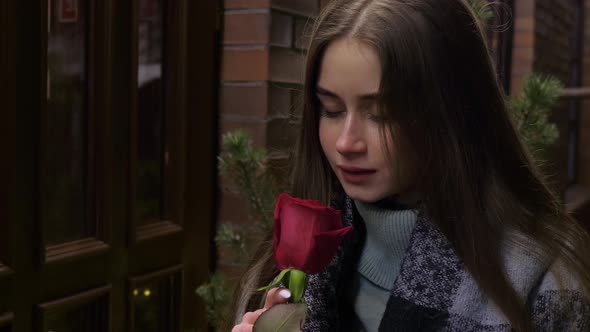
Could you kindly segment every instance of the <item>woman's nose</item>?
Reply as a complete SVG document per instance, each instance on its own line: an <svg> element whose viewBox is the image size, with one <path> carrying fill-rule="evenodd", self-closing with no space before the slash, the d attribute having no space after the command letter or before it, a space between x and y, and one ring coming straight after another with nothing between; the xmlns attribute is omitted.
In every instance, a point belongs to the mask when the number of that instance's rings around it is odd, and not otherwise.
<svg viewBox="0 0 590 332"><path fill-rule="evenodd" d="M357 154L366 152L367 146L364 136L361 120L354 116L348 116L342 126L340 133L336 142L336 149L339 153L343 155L352 154Z"/></svg>

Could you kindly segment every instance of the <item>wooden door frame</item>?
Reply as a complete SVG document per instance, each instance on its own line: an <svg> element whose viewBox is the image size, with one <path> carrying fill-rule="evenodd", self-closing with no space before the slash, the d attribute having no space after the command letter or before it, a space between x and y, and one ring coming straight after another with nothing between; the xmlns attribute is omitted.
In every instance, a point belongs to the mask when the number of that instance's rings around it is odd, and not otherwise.
<svg viewBox="0 0 590 332"><path fill-rule="evenodd" d="M15 272L11 287L10 306L15 315L13 327L14 331L32 331L32 312L29 304L39 296L41 287L39 275L36 268L42 260L41 239L38 211L39 201L39 176L38 172L39 158L40 118L43 102L43 86L41 68L45 67L42 54L46 49L43 43L42 27L46 20L41 1L28 1L8 0L14 3L17 18L26 13L27 20L16 20L16 57L15 61L17 74L16 81L16 130L15 143L16 147L15 166L14 213L12 233L13 265Z"/></svg>
<svg viewBox="0 0 590 332"><path fill-rule="evenodd" d="M0 189L0 243L0 252L0 280L4 280L0 285L0 294L7 294L0 298L0 327L12 326L14 318L14 310L11 306L14 292L14 261L12 225L15 211L13 207L16 202L14 192L16 188L15 173L15 166L10 159L17 155L15 143L16 137L16 70L15 66L16 58L16 3L12 1L2 1L0 5L0 54L0 72L5 73L0 79L0 100L2 104L2 121L0 121L0 130L3 134L0 143L0 149L5 157L5 162L0 163L0 175L3 185Z"/></svg>
<svg viewBox="0 0 590 332"><path fill-rule="evenodd" d="M196 297L188 297L189 293L193 293L197 286L208 281L214 266L215 246L212 240L215 234L218 206L217 154L219 150L218 135L218 110L220 73L222 20L223 16L221 0L194 1L186 0L187 25L186 46L186 81L187 93L185 106L186 122L186 150L185 207L185 233L184 264L193 268L184 271L188 281L186 285L192 292L185 292L186 300L198 307L196 313L187 311L192 305L185 306L184 320L186 325L193 321L205 321L205 305ZM191 251L200 253L197 261L188 261ZM200 265L210 267L207 269L197 268ZM211 188L215 194L211 194Z"/></svg>
<svg viewBox="0 0 590 332"><path fill-rule="evenodd" d="M16 82L15 57L16 11L15 4L11 1L2 1L0 5L0 50L0 70L3 74L0 80L0 99L2 103L2 120L0 124L0 131L3 135L0 141L0 149L7 160L15 154L16 95ZM9 162L0 163L0 175L3 185L0 189L0 275L12 273L10 267L13 262L10 243L11 226L13 199L12 191L14 190L14 165Z"/></svg>
<svg viewBox="0 0 590 332"><path fill-rule="evenodd" d="M92 144L100 156L97 160L97 207L105 226L101 239L106 246L94 247L85 254L86 260L77 255L47 260L43 243L40 210L40 186L41 116L44 111L46 82L44 72L47 46L45 9L48 0L23 1L5 0L0 7L15 15L0 24L9 41L16 43L14 57L8 57L8 63L12 62L16 78L14 103L7 98L9 125L16 123L5 142L13 145L5 151L14 151L14 161L3 174L14 181L8 184L12 214L8 216L12 226L8 240L11 256L9 276L0 276L0 291L10 296L0 297L0 310L7 310L15 314L0 312L3 322L14 317L13 331L33 331L40 326L38 319L45 308L64 296L87 287L94 289L108 289L111 331L127 331L130 325L125 317L130 312L128 293L129 281L179 263L182 267L182 331L192 328L206 329L204 305L194 293L196 287L207 280L212 269L214 248L212 241L217 209L216 189L217 119L221 1L177 0L185 15L179 33L179 71L185 73L178 83L183 94L178 100L185 126L180 151L182 166L186 169L183 188L182 231L143 241L134 241L130 227L130 154L133 150L129 134L133 89L123 77L130 79L133 53L129 46L134 38L128 26L132 11L128 1L108 0L96 1L98 14L103 18L94 28L94 33L105 41L95 59L101 67L109 69L96 74L92 91L100 97L95 102L97 130L102 132ZM77 284L75 280L53 285L60 278L74 271L87 275L90 281ZM158 254L162 245L180 254L178 262ZM92 277L93 272L107 269L107 279ZM142 266L133 261L137 258L151 260ZM0 92L3 96L12 92L10 88Z"/></svg>

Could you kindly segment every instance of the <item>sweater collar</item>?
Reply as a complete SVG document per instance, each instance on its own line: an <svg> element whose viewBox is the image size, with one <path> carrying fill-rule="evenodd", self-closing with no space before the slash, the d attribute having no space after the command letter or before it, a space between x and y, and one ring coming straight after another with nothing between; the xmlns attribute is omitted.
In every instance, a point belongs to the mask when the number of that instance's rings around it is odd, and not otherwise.
<svg viewBox="0 0 590 332"><path fill-rule="evenodd" d="M399 273L402 258L410 241L411 234L417 219L417 211L399 204L367 203L355 201L355 205L364 222L366 230L366 240L359 260L358 271L369 280L382 288L389 290L393 287L395 279Z"/></svg>

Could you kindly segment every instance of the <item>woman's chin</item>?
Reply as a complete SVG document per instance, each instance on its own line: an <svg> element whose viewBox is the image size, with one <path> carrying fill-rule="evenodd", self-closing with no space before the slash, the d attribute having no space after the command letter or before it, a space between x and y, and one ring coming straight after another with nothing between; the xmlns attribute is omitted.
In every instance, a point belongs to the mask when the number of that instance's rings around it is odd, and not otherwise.
<svg viewBox="0 0 590 332"><path fill-rule="evenodd" d="M357 188L345 188L345 192L351 199L367 203L374 203L379 201L389 196L385 193L382 194L380 193L368 190L360 190Z"/></svg>

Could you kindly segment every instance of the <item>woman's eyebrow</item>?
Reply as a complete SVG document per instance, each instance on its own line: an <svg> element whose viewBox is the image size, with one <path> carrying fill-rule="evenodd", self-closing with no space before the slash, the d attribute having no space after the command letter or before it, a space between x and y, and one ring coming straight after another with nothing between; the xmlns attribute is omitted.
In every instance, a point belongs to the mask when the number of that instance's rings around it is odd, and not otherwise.
<svg viewBox="0 0 590 332"><path fill-rule="evenodd" d="M340 99L343 99L337 95L337 94L326 89L318 85L316 88L316 94L324 96L329 97ZM362 100L373 101L378 99L379 98L379 94L380 93L376 92L375 93L371 93L359 96L358 99Z"/></svg>
<svg viewBox="0 0 590 332"><path fill-rule="evenodd" d="M321 87L318 85L316 88L316 94L329 97L341 99L337 94L326 89Z"/></svg>

